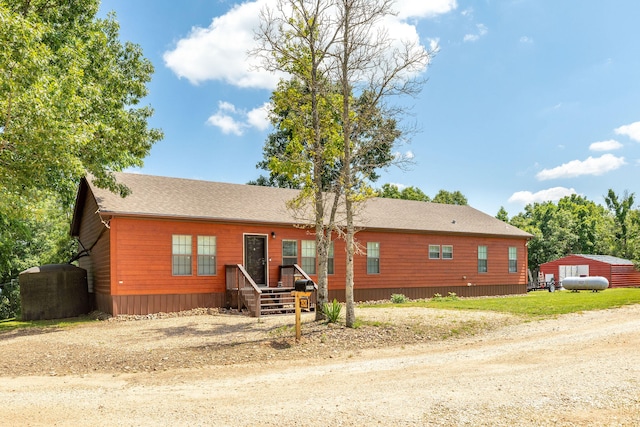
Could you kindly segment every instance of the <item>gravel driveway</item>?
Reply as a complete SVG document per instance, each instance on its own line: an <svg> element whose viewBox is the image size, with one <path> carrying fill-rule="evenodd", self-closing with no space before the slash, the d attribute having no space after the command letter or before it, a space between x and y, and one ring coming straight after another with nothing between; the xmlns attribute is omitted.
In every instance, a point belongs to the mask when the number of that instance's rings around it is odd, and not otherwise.
<svg viewBox="0 0 640 427"><path fill-rule="evenodd" d="M303 341L295 343L291 317L257 319L228 315L193 315L131 321L104 321L59 329L0 332L0 423L4 425L78 425L109 426L162 425L278 426L501 426L524 425L574 426L579 425L640 426L640 304L616 309L567 315L550 320L527 322L508 315L423 309L359 309L357 315L365 321L363 327L354 330L314 323L308 315L303 326Z"/></svg>

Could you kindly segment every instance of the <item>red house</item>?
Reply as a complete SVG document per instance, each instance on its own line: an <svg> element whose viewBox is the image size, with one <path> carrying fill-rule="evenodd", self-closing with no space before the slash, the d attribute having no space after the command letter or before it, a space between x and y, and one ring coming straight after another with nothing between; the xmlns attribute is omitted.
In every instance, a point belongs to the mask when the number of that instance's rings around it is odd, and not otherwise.
<svg viewBox="0 0 640 427"><path fill-rule="evenodd" d="M88 271L89 290L94 297L96 309L113 314L140 314L184 310L199 307L220 307L238 303L237 298L252 306L251 295L235 294L241 288L252 288L259 299L279 288L290 288L295 274L317 281L315 238L310 219L296 218L286 205L299 193L295 190L211 182L134 174L117 173L117 180L132 191L124 198L97 187L88 178L80 181L71 229L72 235L78 238L81 257L77 263ZM361 251L355 260L355 297L358 301L388 299L392 293L401 293L410 298L429 298L438 293L444 295L451 291L462 297L526 293L527 243L531 235L468 206L449 205L402 200L377 198L367 201L358 218L359 232L355 235ZM332 241L329 263L329 299L344 300L345 248L342 239Z"/></svg>
<svg viewBox="0 0 640 427"><path fill-rule="evenodd" d="M577 277L600 276L607 278L609 282L609 287L636 287L640 286L640 272L635 269L633 262L623 259L606 255L597 255L575 254L549 262L540 265L540 270L545 278L545 281L553 275L555 281L560 283L566 277Z"/></svg>

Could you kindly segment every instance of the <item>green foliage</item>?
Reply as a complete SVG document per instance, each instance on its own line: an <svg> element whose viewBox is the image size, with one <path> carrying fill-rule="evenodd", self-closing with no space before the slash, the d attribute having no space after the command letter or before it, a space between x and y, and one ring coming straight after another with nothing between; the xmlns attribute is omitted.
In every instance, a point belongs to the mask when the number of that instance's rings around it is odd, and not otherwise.
<svg viewBox="0 0 640 427"><path fill-rule="evenodd" d="M625 191L623 196L620 200L613 190L609 189L605 199L607 207L613 215L614 227L614 234L616 238L615 245L615 250L623 258L632 258L635 252L632 248L632 241L633 237L638 237L638 221L633 221L632 206L633 208L635 194ZM634 224L636 229L633 229Z"/></svg>
<svg viewBox="0 0 640 427"><path fill-rule="evenodd" d="M328 323L337 323L340 317L342 309L342 305L335 298L332 303L324 303L323 308L323 312L325 315Z"/></svg>
<svg viewBox="0 0 640 427"><path fill-rule="evenodd" d="M443 297L440 293L435 293L432 298L431 300L434 301L457 301L459 298L456 293L452 292L448 292L448 296L447 297Z"/></svg>
<svg viewBox="0 0 640 427"><path fill-rule="evenodd" d="M391 297L391 302L395 304L402 304L407 302L410 300L403 294L392 294Z"/></svg>
<svg viewBox="0 0 640 427"><path fill-rule="evenodd" d="M467 198L459 191L450 192L445 190L440 190L432 200L435 203L447 204L456 205L467 205L468 203Z"/></svg>
<svg viewBox="0 0 640 427"><path fill-rule="evenodd" d="M163 135L158 130L148 129L147 121L153 112L150 108L136 106L147 93L146 86L154 69L137 45L119 42L119 26L112 15L103 20L95 18L99 4L97 0L54 1L1 0L0 5L0 69L3 73L0 86L0 186L3 194L25 195L31 190L45 190L60 194L67 203L71 204L78 180L88 171L97 177L101 184L123 192L127 190L115 185L111 172L132 166L140 166L151 147Z"/></svg>
<svg viewBox="0 0 640 427"><path fill-rule="evenodd" d="M416 187L411 186L404 187L401 191L397 185L386 183L388 184L384 184L380 190L378 190L378 197L421 201L429 202L430 198L423 191Z"/></svg>
<svg viewBox="0 0 640 427"><path fill-rule="evenodd" d="M386 183L377 192L378 197L421 201L445 204L464 205L468 204L466 197L459 191L450 192L445 190L440 190L433 199L426 195L423 191L416 187L411 186L404 187L401 191L397 185Z"/></svg>
<svg viewBox="0 0 640 427"><path fill-rule="evenodd" d="M0 0L0 195L0 283L8 281L26 268L36 265L65 262L70 259L73 245L68 231L76 189L80 178L88 173L94 174L98 185L126 194L127 189L114 183L112 172L133 166L140 166L154 143L163 136L159 130L148 128L147 122L153 112L150 108L138 105L146 95L153 68L150 62L143 57L139 46L119 41L119 26L113 15L97 20L98 0Z"/></svg>
<svg viewBox="0 0 640 427"><path fill-rule="evenodd" d="M0 287L0 319L19 318L21 306L19 285L17 280L13 280Z"/></svg>
<svg viewBox="0 0 640 427"><path fill-rule="evenodd" d="M500 220L508 223L509 221L508 213L504 207L502 205L496 215L496 218Z"/></svg>
<svg viewBox="0 0 640 427"><path fill-rule="evenodd" d="M611 233L612 221L605 208L581 196L573 195L561 199L557 204L552 202L536 203L525 206L525 211L511 218L510 224L534 235L528 246L529 265L532 270L537 269L540 264L574 253L585 254L600 254L621 256L611 251Z"/></svg>
<svg viewBox="0 0 640 427"><path fill-rule="evenodd" d="M59 198L51 194L47 195L41 192L32 200L15 196L0 201L0 225L2 229L0 236L0 283L4 283L16 278L21 271L34 266L55 263L65 263L70 260L74 251L74 243L69 234L69 226L71 214L70 209L64 208Z"/></svg>

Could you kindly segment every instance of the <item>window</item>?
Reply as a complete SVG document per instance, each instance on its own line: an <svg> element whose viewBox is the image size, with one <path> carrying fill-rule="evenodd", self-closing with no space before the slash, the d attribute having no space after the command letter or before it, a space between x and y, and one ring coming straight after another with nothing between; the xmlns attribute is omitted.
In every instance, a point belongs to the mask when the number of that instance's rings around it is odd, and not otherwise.
<svg viewBox="0 0 640 427"><path fill-rule="evenodd" d="M292 265L298 263L297 254L298 256L297 247L297 240L282 240L282 265Z"/></svg>
<svg viewBox="0 0 640 427"><path fill-rule="evenodd" d="M517 248L515 247L509 247L509 254L508 252L509 260L509 272L512 273L516 273L517 271Z"/></svg>
<svg viewBox="0 0 640 427"><path fill-rule="evenodd" d="M380 242L367 242L367 274L380 274Z"/></svg>
<svg viewBox="0 0 640 427"><path fill-rule="evenodd" d="M303 270L308 274L316 274L316 244L315 240L301 240L301 266Z"/></svg>
<svg viewBox="0 0 640 427"><path fill-rule="evenodd" d="M330 274L334 274L334 242L330 242L327 259L327 273Z"/></svg>
<svg viewBox="0 0 640 427"><path fill-rule="evenodd" d="M453 259L453 246L451 245L443 245L442 248L442 259Z"/></svg>
<svg viewBox="0 0 640 427"><path fill-rule="evenodd" d="M439 259L440 257L440 246L438 245L429 245L429 259Z"/></svg>
<svg viewBox="0 0 640 427"><path fill-rule="evenodd" d="M488 270L487 259L487 246L478 246L478 272L483 273L487 272Z"/></svg>
<svg viewBox="0 0 640 427"><path fill-rule="evenodd" d="M216 275L216 236L197 236L198 271L198 275Z"/></svg>
<svg viewBox="0 0 640 427"><path fill-rule="evenodd" d="M192 237L188 235L172 235L172 271L173 275L192 275L192 270L191 258L192 250Z"/></svg>

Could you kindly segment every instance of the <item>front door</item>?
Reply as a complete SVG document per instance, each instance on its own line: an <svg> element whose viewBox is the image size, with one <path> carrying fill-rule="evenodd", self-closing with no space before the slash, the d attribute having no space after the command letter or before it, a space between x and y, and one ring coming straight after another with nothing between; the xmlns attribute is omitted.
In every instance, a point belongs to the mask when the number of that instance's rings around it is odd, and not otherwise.
<svg viewBox="0 0 640 427"><path fill-rule="evenodd" d="M267 286L267 251L266 236L258 235L245 235L245 269L257 285L263 286Z"/></svg>

